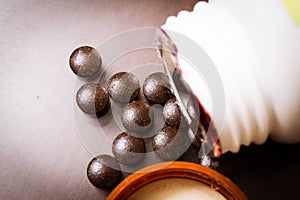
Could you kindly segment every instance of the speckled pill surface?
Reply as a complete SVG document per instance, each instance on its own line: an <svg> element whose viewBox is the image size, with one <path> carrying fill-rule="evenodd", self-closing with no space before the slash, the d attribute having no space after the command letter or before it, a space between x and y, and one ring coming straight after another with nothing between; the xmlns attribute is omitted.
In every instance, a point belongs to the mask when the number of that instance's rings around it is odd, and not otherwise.
<svg viewBox="0 0 300 200"><path fill-rule="evenodd" d="M78 91L76 97L77 104L78 106L84 113L89 114L96 114L97 116L101 116L105 112L107 111L107 107L109 107L109 97L105 89L101 84L97 83L85 83Z"/></svg>
<svg viewBox="0 0 300 200"><path fill-rule="evenodd" d="M153 114L148 103L141 101L133 101L125 106L123 109L121 116L121 120L123 125L128 131L136 133L141 133L147 130L151 125Z"/></svg>
<svg viewBox="0 0 300 200"><path fill-rule="evenodd" d="M166 123L171 126L177 128L179 128L182 121L182 113L180 109L180 107L175 97L169 100L168 100L164 106L163 113L164 118Z"/></svg>
<svg viewBox="0 0 300 200"><path fill-rule="evenodd" d="M115 158L121 163L128 165L136 164L144 158L145 148L145 143L143 139L141 138L135 137L123 132L116 137L113 142L112 148L112 152Z"/></svg>
<svg viewBox="0 0 300 200"><path fill-rule="evenodd" d="M97 72L101 67L102 63L102 59L99 53L95 48L88 46L81 46L73 51L69 59L69 64L73 72L80 77L85 78L89 77L97 73Z"/></svg>
<svg viewBox="0 0 300 200"><path fill-rule="evenodd" d="M118 102L127 103L131 101L137 97L140 91L140 83L138 78L133 74L129 72L119 72L115 74L109 79L107 86L107 90L112 99Z"/></svg>
<svg viewBox="0 0 300 200"><path fill-rule="evenodd" d="M168 126L164 126L154 137L152 143L153 148L155 152L158 156L164 160L175 160L179 158L185 151L186 149L185 139L182 135L176 128Z"/></svg>
<svg viewBox="0 0 300 200"><path fill-rule="evenodd" d="M120 170L120 166L116 159L109 155L100 155L95 157L90 161L90 162L87 167L87 176L89 180L95 187L102 188L111 188L115 186L120 182L122 178L122 174Z"/></svg>
<svg viewBox="0 0 300 200"><path fill-rule="evenodd" d="M166 103L169 99L173 98L174 96L170 88L171 88L171 85L170 85L168 76L164 73L160 72L157 72L150 74L145 80L143 84L143 91L145 98L154 103L162 104Z"/></svg>

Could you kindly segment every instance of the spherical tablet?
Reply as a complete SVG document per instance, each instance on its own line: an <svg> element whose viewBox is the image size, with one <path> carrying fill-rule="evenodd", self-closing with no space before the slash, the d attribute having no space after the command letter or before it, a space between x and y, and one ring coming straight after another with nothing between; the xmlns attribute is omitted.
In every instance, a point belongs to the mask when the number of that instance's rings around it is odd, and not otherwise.
<svg viewBox="0 0 300 200"><path fill-rule="evenodd" d="M150 109L150 105L145 102L141 101L133 101L125 106L123 109L121 116L121 120L124 127L129 131L136 133L140 133L147 130L151 125L153 115Z"/></svg>
<svg viewBox="0 0 300 200"><path fill-rule="evenodd" d="M174 96L171 90L171 85L170 85L168 76L164 73L160 72L155 72L157 73L150 74L145 80L143 86L143 91L146 98L150 101L154 103L163 104L173 97L175 97Z"/></svg>
<svg viewBox="0 0 300 200"><path fill-rule="evenodd" d="M124 132L117 136L113 142L112 148L112 152L115 158L120 162L124 164L131 165L136 163L140 161L144 158L145 148L145 143L143 139L132 136Z"/></svg>
<svg viewBox="0 0 300 200"><path fill-rule="evenodd" d="M186 149L185 140L181 133L175 128L168 126L166 126L161 129L154 137L152 143L153 148L156 154L161 158L165 160L175 160L179 158L184 152Z"/></svg>
<svg viewBox="0 0 300 200"><path fill-rule="evenodd" d="M71 68L74 73L80 77L86 78L91 76L95 74L100 68L102 64L102 59L99 53L95 48L88 46L81 46L73 51L70 57L69 62Z"/></svg>
<svg viewBox="0 0 300 200"><path fill-rule="evenodd" d="M106 155L99 155L91 160L87 168L87 175L89 180L95 187L102 188L110 188L115 186L120 182L122 178L122 174L120 170L120 166L118 162L112 156Z"/></svg>
<svg viewBox="0 0 300 200"><path fill-rule="evenodd" d="M76 97L77 104L80 109L85 113L90 114L95 114L100 115L104 113L107 109L109 106L109 97L104 87L102 86L98 83L85 83L78 91Z"/></svg>
<svg viewBox="0 0 300 200"><path fill-rule="evenodd" d="M127 103L131 101L137 97L139 93L140 89L140 83L137 77L133 74L129 72L121 72L114 74L109 80L107 85L107 89L109 94L113 100L120 102Z"/></svg>
<svg viewBox="0 0 300 200"><path fill-rule="evenodd" d="M199 148L201 147L204 134L203 132L204 130L202 128L198 127L197 130L197 132L193 133L195 132L188 132L188 137L192 143L195 147Z"/></svg>
<svg viewBox="0 0 300 200"><path fill-rule="evenodd" d="M167 124L173 127L178 128L179 128L182 120L182 113L179 105L178 102L175 97L169 100L168 100L164 106L163 113L164 118Z"/></svg>

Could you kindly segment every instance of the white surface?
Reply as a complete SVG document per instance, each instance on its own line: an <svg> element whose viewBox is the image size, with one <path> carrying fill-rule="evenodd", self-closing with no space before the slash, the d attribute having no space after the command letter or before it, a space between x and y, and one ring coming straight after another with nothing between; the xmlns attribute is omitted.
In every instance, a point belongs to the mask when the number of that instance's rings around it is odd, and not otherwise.
<svg viewBox="0 0 300 200"><path fill-rule="evenodd" d="M5 181L1 181L0 190L1 196L5 199L27 199L35 197L45 199L53 199L53 195L57 199L74 199L92 192L85 189L80 195L74 188L89 188L94 190L88 181L85 174L86 165L92 157L84 149L77 136L73 120L73 93L76 77L69 68L68 60L72 51L79 46L84 45L96 46L113 33L113 28L103 34L103 30L96 27L105 26L106 21L101 20L107 15L97 1L70 1L48 0L43 1L33 0L19 0L11 1L1 0L0 5L0 88L0 155L1 165L0 175ZM105 196L98 192L98 198ZM76 158L70 158L69 155L76 155Z"/></svg>
<svg viewBox="0 0 300 200"><path fill-rule="evenodd" d="M46 1L37 3L25 1L16 2L10 1L1 2L1 34L0 41L1 47L0 72L0 83L2 87L0 91L0 96L1 102L0 107L1 113L0 117L1 133L1 147L9 147L14 148L15 145L29 144L21 141L31 138L25 136L33 134L41 134L45 144L52 143L65 143L67 144L68 140L51 140L52 137L59 136L60 131L68 132L71 138L76 138L73 122L72 102L74 85L76 77L69 68L68 61L71 52L77 47L83 44L96 44L100 43L101 38L97 38L97 33L90 31L91 23L97 24L97 21L85 21L80 19L84 14L85 16L89 13L83 13L77 16L68 11L68 9L79 9L80 5L71 7L66 3L60 3L57 1ZM40 148L46 148L41 144L36 144L32 141L33 145L40 145ZM21 152L22 155L30 152ZM92 19L92 12L90 16Z"/></svg>

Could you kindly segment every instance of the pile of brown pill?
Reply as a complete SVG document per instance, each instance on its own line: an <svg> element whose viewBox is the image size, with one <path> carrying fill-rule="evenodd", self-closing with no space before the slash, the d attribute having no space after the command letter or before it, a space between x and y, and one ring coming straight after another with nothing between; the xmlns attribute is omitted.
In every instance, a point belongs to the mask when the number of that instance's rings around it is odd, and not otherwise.
<svg viewBox="0 0 300 200"><path fill-rule="evenodd" d="M82 112L88 115L94 115L101 119L108 111L112 102L122 105L121 120L123 126L126 131L122 132L114 139L111 150L113 156L104 154L94 157L89 163L87 169L87 175L90 182L95 186L99 188L106 188L111 189L119 183L122 179L122 173L120 164L130 166L143 161L146 150L145 142L143 136L150 130L154 120L154 116L151 109L152 104L158 104L163 106L162 114L166 124L160 130L153 133L152 142L153 149L157 156L166 161L176 160L182 153L182 148L185 144L185 136L178 128L184 121L179 105L173 93L170 85L168 76L162 72L155 72L148 75L142 85L136 75L130 72L120 71L111 76L104 86L98 82L86 83L79 88L76 95L76 101L79 108ZM98 73L102 66L102 59L99 53L95 48L88 46L83 46L74 50L69 59L69 63L72 70L76 75L82 78L88 78ZM188 136L191 142L199 147L200 136ZM144 99L139 99L139 95L143 95Z"/></svg>

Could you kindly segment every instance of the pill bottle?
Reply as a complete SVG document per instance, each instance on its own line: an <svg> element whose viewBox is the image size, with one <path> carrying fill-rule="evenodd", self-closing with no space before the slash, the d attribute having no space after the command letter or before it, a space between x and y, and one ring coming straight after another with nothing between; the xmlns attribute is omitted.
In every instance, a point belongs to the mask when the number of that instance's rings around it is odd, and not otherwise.
<svg viewBox="0 0 300 200"><path fill-rule="evenodd" d="M261 144L265 142L268 137L283 143L294 143L300 141L300 30L300 2L296 0L287 1L271 0L260 1L234 0L223 1L219 0L210 0L209 3L203 2L197 3L192 12L184 11L179 12L177 16L170 16L162 27L170 37L178 49L178 54L183 56L192 54L201 61L203 55L192 48L185 40L181 40L175 33L179 33L189 38L202 48L213 64L202 61L200 65L191 64L179 57L179 71L207 112L211 117L211 122L215 124L223 154L228 151L238 152L241 145L248 145L252 143ZM221 81L221 86L217 84Z"/></svg>

